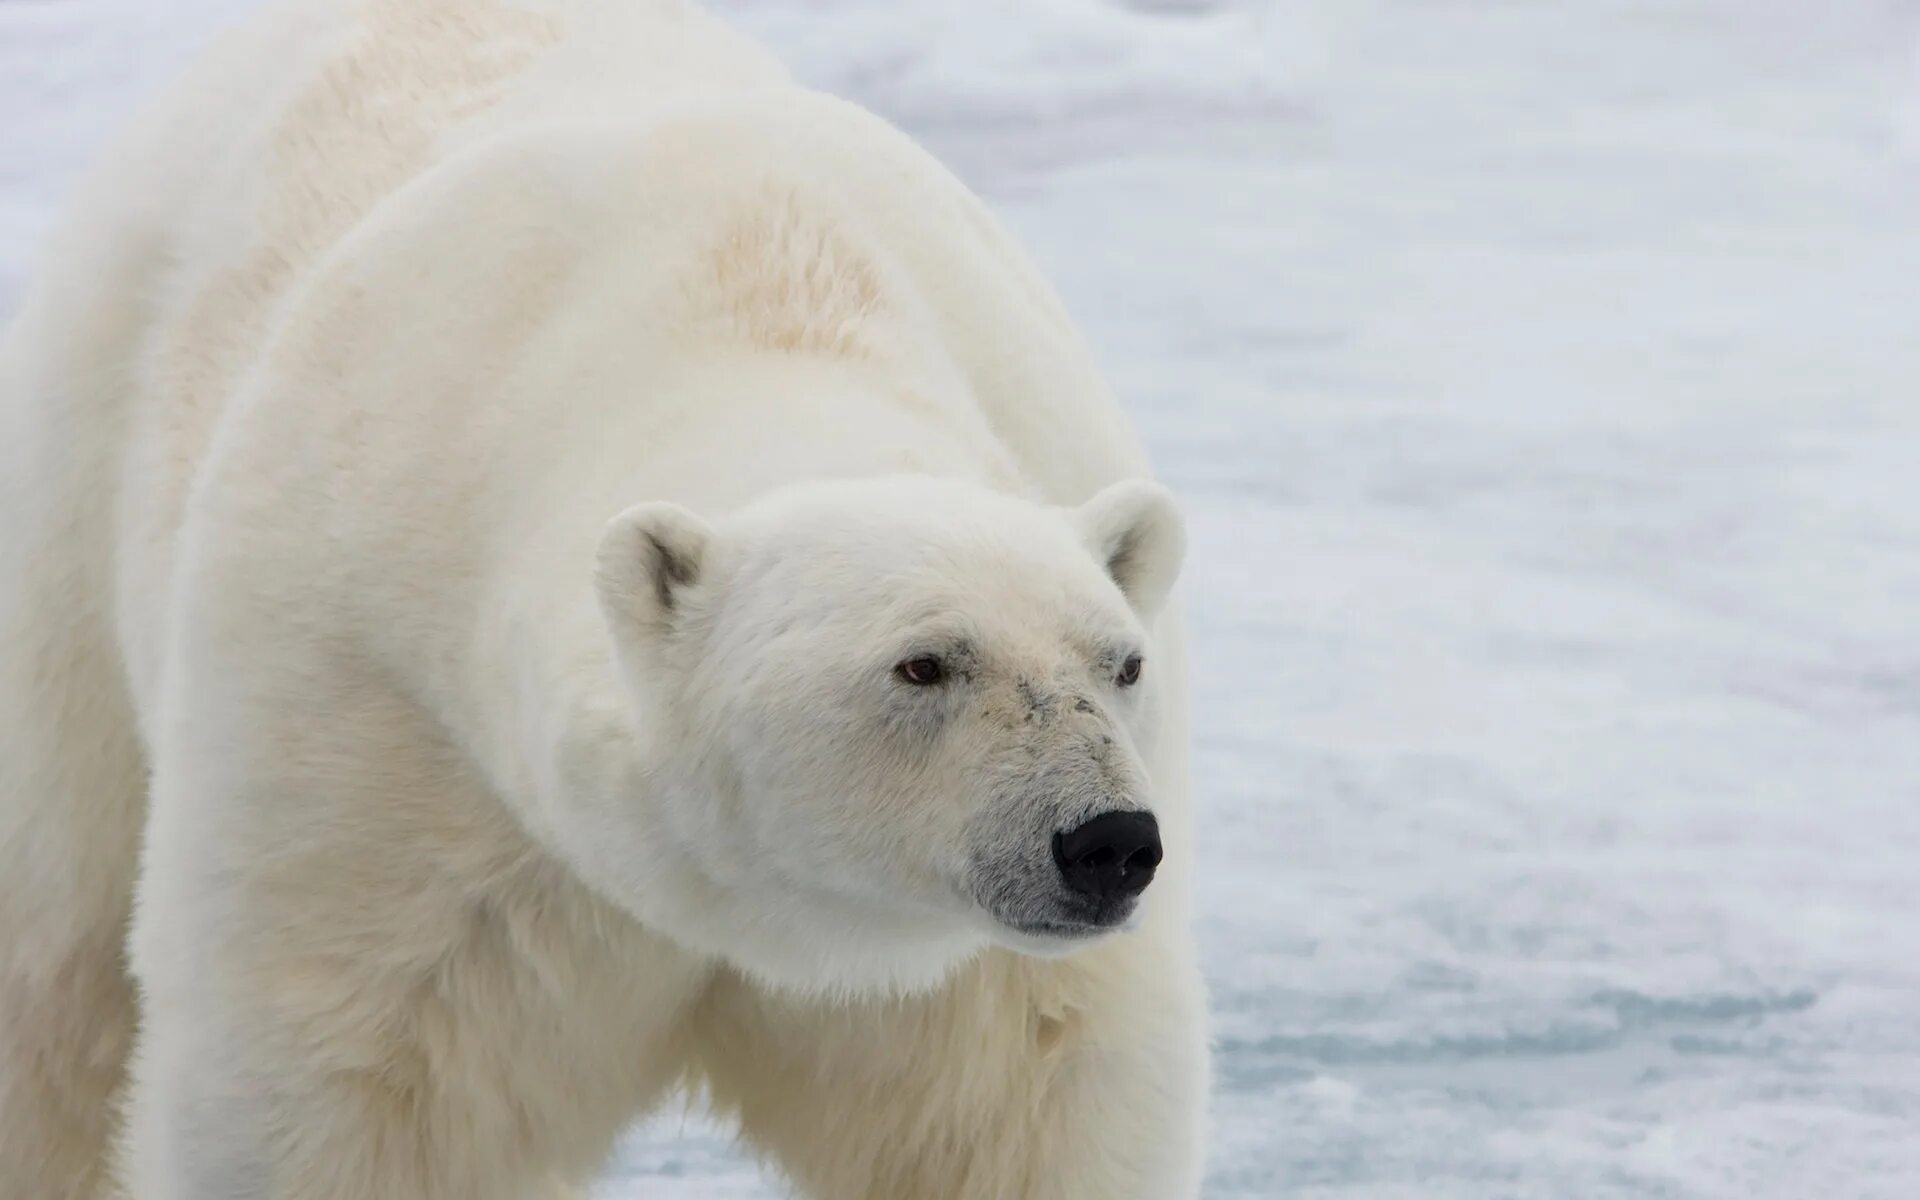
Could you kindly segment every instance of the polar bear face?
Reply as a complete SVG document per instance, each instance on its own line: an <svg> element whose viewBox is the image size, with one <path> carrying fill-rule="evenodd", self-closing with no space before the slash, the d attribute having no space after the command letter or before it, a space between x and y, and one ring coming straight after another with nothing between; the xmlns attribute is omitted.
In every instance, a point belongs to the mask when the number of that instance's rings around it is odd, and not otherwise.
<svg viewBox="0 0 1920 1200"><path fill-rule="evenodd" d="M615 519L600 546L600 597L637 707L673 732L655 742L673 759L660 820L697 885L664 931L774 982L816 990L926 983L987 940L1041 955L1068 951L1130 922L1161 858L1153 794L1142 753L1156 693L1150 625L1177 573L1183 547L1182 525L1166 491L1148 482L1117 483L1077 509L1052 508L959 483L906 478L800 485L711 525L677 505L644 504Z"/></svg>

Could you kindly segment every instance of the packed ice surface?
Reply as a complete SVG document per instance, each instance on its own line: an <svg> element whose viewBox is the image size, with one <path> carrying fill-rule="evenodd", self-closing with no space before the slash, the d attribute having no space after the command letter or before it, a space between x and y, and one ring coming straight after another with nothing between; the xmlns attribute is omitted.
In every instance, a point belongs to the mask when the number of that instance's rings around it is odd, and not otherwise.
<svg viewBox="0 0 1920 1200"><path fill-rule="evenodd" d="M1216 1004L1218 1079L1208 1197L1920 1197L1920 5L1910 0L1587 0L1557 4L1326 0L1260 7L1198 0L790 3L720 6L783 51L801 75L874 107L923 139L989 199L1057 281L1191 514L1195 547L1185 589L1197 637L1200 932ZM113 120L239 0L19 0L0 6L0 306L14 294L50 207ZM773 1197L781 1192L698 1118L669 1117L635 1132L604 1187L604 1197Z"/></svg>

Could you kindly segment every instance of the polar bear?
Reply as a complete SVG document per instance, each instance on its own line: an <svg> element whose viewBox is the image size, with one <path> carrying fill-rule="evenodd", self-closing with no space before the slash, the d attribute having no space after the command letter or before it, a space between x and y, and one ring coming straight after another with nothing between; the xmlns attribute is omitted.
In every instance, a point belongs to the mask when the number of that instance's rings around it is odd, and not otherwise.
<svg viewBox="0 0 1920 1200"><path fill-rule="evenodd" d="M793 83L771 59L698 12L666 0L301 0L231 33L125 136L78 199L0 349L0 1190L10 1200L522 1200L583 1187L629 1121L677 1093L705 1098L804 1195L832 1200L1171 1200L1198 1192L1207 1070L1203 997L1189 928L1186 685L1174 585L1182 524L1050 289L964 187L884 122Z"/></svg>

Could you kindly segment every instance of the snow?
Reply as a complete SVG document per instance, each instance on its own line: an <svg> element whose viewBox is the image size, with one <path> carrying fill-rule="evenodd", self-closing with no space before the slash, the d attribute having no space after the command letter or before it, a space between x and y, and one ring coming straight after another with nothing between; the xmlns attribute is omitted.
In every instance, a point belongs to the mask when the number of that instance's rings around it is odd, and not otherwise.
<svg viewBox="0 0 1920 1200"><path fill-rule="evenodd" d="M1058 283L1191 513L1195 547L1186 589L1198 643L1196 779L1204 807L1199 923L1218 1019L1212 1197L1920 1197L1920 7L1911 0L1594 0L1540 6L1481 0L1303 0L1283 6L1194 0L736 1L720 7L783 51L802 76L868 104L918 135L988 197ZM240 0L15 0L0 14L0 310L62 188L118 116ZM604 1197L768 1197L781 1194L712 1127L678 1114L635 1131L605 1184Z"/></svg>

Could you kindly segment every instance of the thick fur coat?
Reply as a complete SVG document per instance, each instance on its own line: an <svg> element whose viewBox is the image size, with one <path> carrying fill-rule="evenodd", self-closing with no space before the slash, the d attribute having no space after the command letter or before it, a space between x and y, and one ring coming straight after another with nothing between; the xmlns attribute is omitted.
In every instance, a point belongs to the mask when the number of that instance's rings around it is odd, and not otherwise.
<svg viewBox="0 0 1920 1200"><path fill-rule="evenodd" d="M1188 926L1187 699L1179 620L1167 597L1181 554L1179 520L1051 290L966 189L899 133L853 106L796 86L770 58L693 10L662 0L312 0L274 8L222 41L120 142L72 208L0 350L0 1187L5 1200L526 1200L584 1186L628 1122L683 1087L706 1095L803 1194L828 1200L1177 1200L1197 1194L1206 1072L1203 1002ZM1059 837L1101 813L1153 814L1166 855L1138 906L1062 892Z"/></svg>

